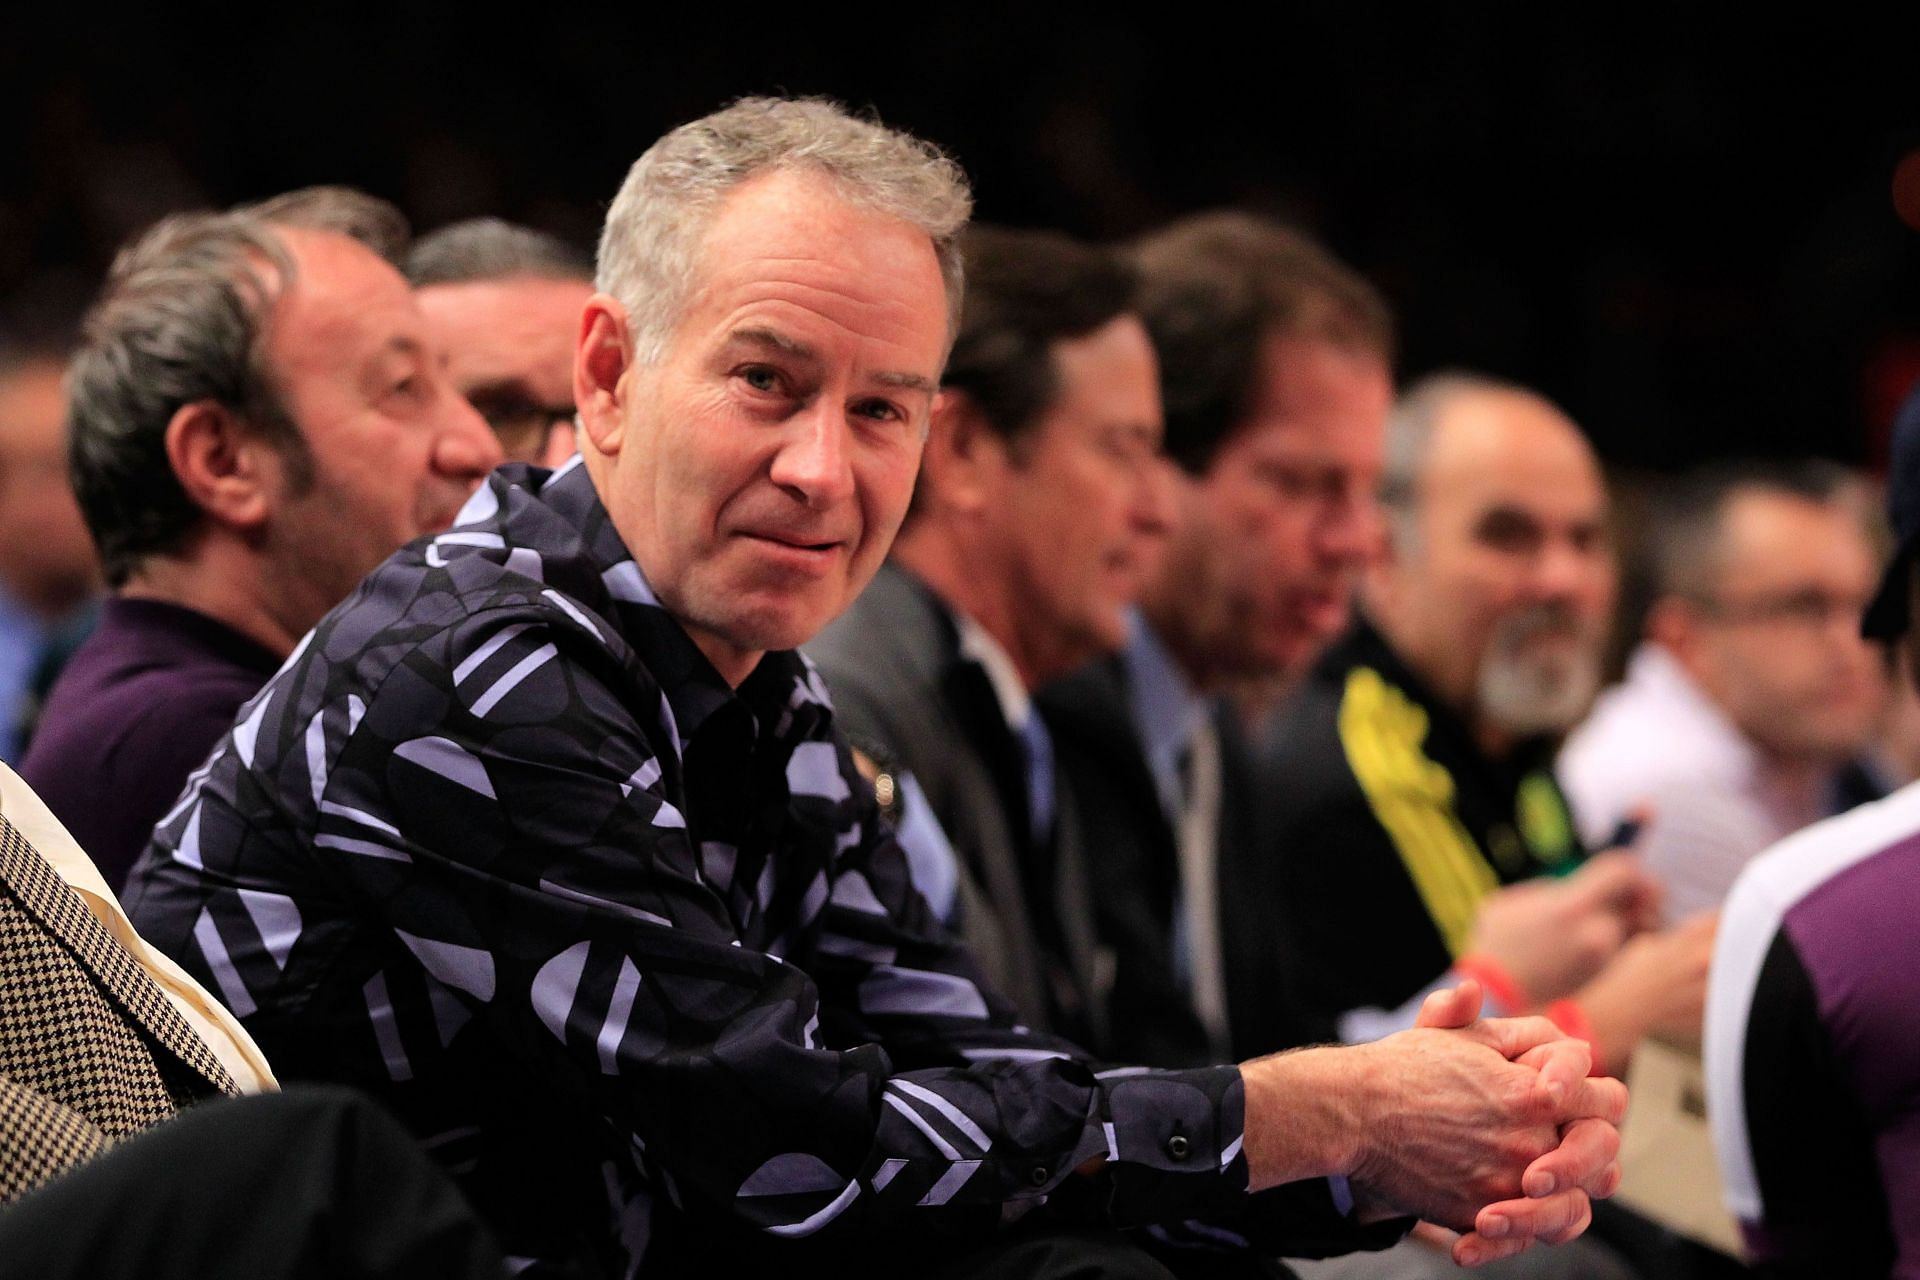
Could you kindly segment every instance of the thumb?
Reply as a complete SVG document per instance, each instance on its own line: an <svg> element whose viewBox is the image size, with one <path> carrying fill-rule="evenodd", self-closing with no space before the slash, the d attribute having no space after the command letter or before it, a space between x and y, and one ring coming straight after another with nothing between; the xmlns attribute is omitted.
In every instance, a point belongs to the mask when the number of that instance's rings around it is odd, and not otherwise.
<svg viewBox="0 0 1920 1280"><path fill-rule="evenodd" d="M1477 980L1468 978L1451 988L1442 988L1429 994L1424 1000L1414 1026L1421 1028L1456 1029L1470 1025L1479 1015L1482 1004L1482 986Z"/></svg>

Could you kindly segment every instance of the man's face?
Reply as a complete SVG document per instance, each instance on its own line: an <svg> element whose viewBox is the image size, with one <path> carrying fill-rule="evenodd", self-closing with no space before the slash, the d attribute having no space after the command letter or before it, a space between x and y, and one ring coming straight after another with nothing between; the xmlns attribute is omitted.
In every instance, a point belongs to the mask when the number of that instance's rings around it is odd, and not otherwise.
<svg viewBox="0 0 1920 1280"><path fill-rule="evenodd" d="M1203 476L1175 480L1178 516L1173 546L1148 608L1164 630L1192 635L1190 659L1219 676L1269 678L1295 672L1347 624L1357 574L1376 555L1380 539L1378 496L1386 418L1393 400L1390 373L1380 356L1308 337L1276 336L1267 340L1247 418L1220 448Z"/></svg>
<svg viewBox="0 0 1920 1280"><path fill-rule="evenodd" d="M508 460L555 465L572 451L573 353L584 305L593 292L589 282L522 276L505 279L429 285L415 294L436 344L447 354L448 372L457 390L472 403L494 430Z"/></svg>
<svg viewBox="0 0 1920 1280"><path fill-rule="evenodd" d="M51 359L34 359L0 373L0 576L29 607L55 614L79 603L98 586L97 557L69 483L65 444L65 402L61 364Z"/></svg>
<svg viewBox="0 0 1920 1280"><path fill-rule="evenodd" d="M266 365L284 407L306 441L312 464L311 486L284 483L264 532L270 553L280 561L278 589L300 596L305 629L348 593L366 573L415 536L446 529L483 476L502 459L498 445L483 421L454 390L408 285L393 267L345 235L284 228L279 233L295 261L297 274L275 303L265 343Z"/></svg>
<svg viewBox="0 0 1920 1280"><path fill-rule="evenodd" d="M1155 559L1166 534L1165 485L1159 454L1162 427L1156 361L1143 323L1125 314L1084 337L1058 342L1051 348L1060 392L1052 406L1008 447L1008 464L994 473L984 506L991 541L999 545L1016 615L1012 622L1031 638L1019 648L1046 668L1037 678L1064 672L1093 656L1119 649L1126 641L1127 609L1139 596L1148 564Z"/></svg>
<svg viewBox="0 0 1920 1280"><path fill-rule="evenodd" d="M896 218L851 207L818 176L784 171L751 179L731 192L712 219L701 247L694 288L658 363L635 367L623 308L596 296L583 334L577 383L595 482L617 528L662 602L729 682L743 680L766 650L797 647L846 608L879 567L906 512L947 347L947 305L936 251L926 234Z"/></svg>
<svg viewBox="0 0 1920 1280"><path fill-rule="evenodd" d="M1395 528L1394 546L1370 586L1383 626L1403 655L1441 697L1488 728L1514 736L1564 730L1583 714L1598 684L1603 645L1617 580L1607 529L1605 488L1591 451L1573 426L1543 401L1513 392L1467 393L1446 407L1434 429L1408 525Z"/></svg>
<svg viewBox="0 0 1920 1280"><path fill-rule="evenodd" d="M1742 732L1773 755L1836 762L1860 749L1888 692L1877 653L1859 634L1859 618L1877 582L1875 559L1856 515L1841 506L1758 489L1733 498L1726 513L1715 585L1710 600L1680 604L1689 619L1681 659Z"/></svg>

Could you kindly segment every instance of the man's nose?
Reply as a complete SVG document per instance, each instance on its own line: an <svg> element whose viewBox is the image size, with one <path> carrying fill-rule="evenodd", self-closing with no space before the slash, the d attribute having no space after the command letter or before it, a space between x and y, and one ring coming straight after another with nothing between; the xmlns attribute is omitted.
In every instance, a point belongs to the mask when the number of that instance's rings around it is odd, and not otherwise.
<svg viewBox="0 0 1920 1280"><path fill-rule="evenodd" d="M435 470L446 476L476 481L502 462L504 455L497 435L465 398L448 388L441 398L440 414L436 423L432 462Z"/></svg>
<svg viewBox="0 0 1920 1280"><path fill-rule="evenodd" d="M1176 517L1173 468L1175 464L1160 455L1146 460L1134 482L1129 513L1131 522L1136 532L1144 536L1156 538L1165 537L1172 532Z"/></svg>
<svg viewBox="0 0 1920 1280"><path fill-rule="evenodd" d="M1333 496L1319 530L1320 551L1327 558L1353 565L1371 563L1384 548L1384 527L1382 511L1373 492L1349 489Z"/></svg>
<svg viewBox="0 0 1920 1280"><path fill-rule="evenodd" d="M853 489L850 447L850 428L844 409L823 399L816 406L791 418L770 467L770 479L810 508L823 509L852 497Z"/></svg>

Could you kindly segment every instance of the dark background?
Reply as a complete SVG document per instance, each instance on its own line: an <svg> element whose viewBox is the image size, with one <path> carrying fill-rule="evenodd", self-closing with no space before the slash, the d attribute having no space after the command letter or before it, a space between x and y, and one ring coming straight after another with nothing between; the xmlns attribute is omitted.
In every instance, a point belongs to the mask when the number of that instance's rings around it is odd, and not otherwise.
<svg viewBox="0 0 1920 1280"><path fill-rule="evenodd" d="M891 12L835 26L789 8L780 22L721 6L604 21L565 5L525 6L511 24L475 11L227 10L217 17L72 15L52 10L0 21L0 313L37 317L84 300L120 241L168 209L225 204L319 181L352 183L399 202L421 230L476 213L500 213L588 243L629 162L662 130L744 92L829 92L946 145L973 175L983 218L1119 238L1212 203L1234 203L1300 220L1383 286L1403 320L1402 374L1466 365L1533 383L1568 406L1617 466L1662 470L1713 456L1809 452L1873 463L1894 404L1920 370L1920 237L1896 215L1895 171L1920 141L1920 50L1910 29L1853 22L1843 6L1806 7L1799 24L1758 28L1746 9L1549 18L1514 5L1312 5L1272 9L1261 31L1181 5L1152 20L1006 7ZM1920 208L1920 159L1907 178Z"/></svg>

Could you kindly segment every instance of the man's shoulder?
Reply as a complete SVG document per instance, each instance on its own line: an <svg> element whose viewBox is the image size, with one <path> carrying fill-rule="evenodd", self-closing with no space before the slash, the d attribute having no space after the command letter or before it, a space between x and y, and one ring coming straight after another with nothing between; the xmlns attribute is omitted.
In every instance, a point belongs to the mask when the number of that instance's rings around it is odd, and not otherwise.
<svg viewBox="0 0 1920 1280"><path fill-rule="evenodd" d="M1803 829L1756 857L1739 876L1723 914L1727 929L1771 931L1792 920L1814 935L1836 929L1829 941L1853 940L1875 948L1873 920L1897 922L1902 935L1920 903L1920 782L1876 801ZM1902 950L1920 954L1920 944L1900 944Z"/></svg>

